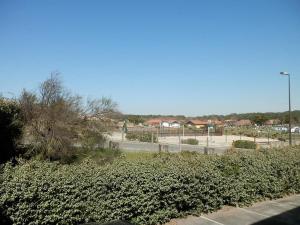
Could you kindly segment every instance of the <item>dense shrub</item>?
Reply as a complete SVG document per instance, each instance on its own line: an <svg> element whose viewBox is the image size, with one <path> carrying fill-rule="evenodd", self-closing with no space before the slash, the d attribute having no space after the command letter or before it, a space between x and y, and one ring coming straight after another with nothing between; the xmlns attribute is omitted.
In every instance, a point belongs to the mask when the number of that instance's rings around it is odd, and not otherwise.
<svg viewBox="0 0 300 225"><path fill-rule="evenodd" d="M184 144L197 145L199 144L199 141L195 139L191 138L187 139L181 141L183 145Z"/></svg>
<svg viewBox="0 0 300 225"><path fill-rule="evenodd" d="M88 158L92 159L95 162L100 165L103 165L107 163L111 163L115 160L122 156L122 152L117 148L98 148L96 149L91 150L83 149L78 149L76 152L76 159L73 161L77 162L81 162L87 159Z"/></svg>
<svg viewBox="0 0 300 225"><path fill-rule="evenodd" d="M18 166L12 167L8 162L2 170L0 180L0 208L6 209L4 214L9 216L14 224L78 224L86 222L98 222L116 220L126 220L138 224L161 224L173 218L189 214L197 214L216 210L225 205L246 205L259 200L277 198L287 194L300 192L300 149L295 149L257 151L251 152L239 152L229 155L218 156L214 155L186 154L157 154L146 159L133 160L121 159L111 164L100 166L92 161L85 161L80 164L62 165L56 163L36 161L21 162Z"/></svg>
<svg viewBox="0 0 300 225"><path fill-rule="evenodd" d="M15 101L0 98L0 164L8 160L17 155L17 146L22 134L23 125L20 107Z"/></svg>
<svg viewBox="0 0 300 225"><path fill-rule="evenodd" d="M71 94L63 85L58 73L54 72L51 76L41 84L37 92L31 92L24 90L19 99L19 103L21 107L26 129L26 141L29 142L32 149L30 149L31 155L36 155L41 158L54 161L69 162L75 159L75 150L74 146L79 145L87 150L91 150L104 147L105 137L112 129L113 124L111 118L113 114L117 113L117 105L111 99L103 97L102 99L88 100L84 104L80 96Z"/></svg>
<svg viewBox="0 0 300 225"><path fill-rule="evenodd" d="M281 141L285 142L287 140L285 138L279 137L278 140Z"/></svg>
<svg viewBox="0 0 300 225"><path fill-rule="evenodd" d="M233 142L233 147L238 148L251 149L255 149L257 148L257 144L253 141L243 140L238 140Z"/></svg>
<svg viewBox="0 0 300 225"><path fill-rule="evenodd" d="M152 136L153 138L153 142L156 143L157 143L158 140L156 135L151 133L152 132L142 132L144 133L136 132L131 132L126 134L126 139L133 141L148 142L152 142Z"/></svg>
<svg viewBox="0 0 300 225"><path fill-rule="evenodd" d="M139 135L137 134L139 133L135 133L131 132L126 134L126 139L131 141L135 141L138 140Z"/></svg>

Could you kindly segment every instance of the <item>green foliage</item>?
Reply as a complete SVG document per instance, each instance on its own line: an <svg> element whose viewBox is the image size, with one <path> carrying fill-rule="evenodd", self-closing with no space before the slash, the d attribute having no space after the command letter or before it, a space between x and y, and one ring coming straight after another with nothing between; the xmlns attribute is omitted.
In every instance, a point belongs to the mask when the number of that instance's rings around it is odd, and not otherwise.
<svg viewBox="0 0 300 225"><path fill-rule="evenodd" d="M287 194L300 193L300 152L298 148L236 153L221 156L213 155L203 155L195 153L170 154L156 154L151 157L128 160L126 158L101 166L90 159L79 164L63 165L53 162L37 161L33 160L25 161L14 167L7 163L0 173L0 208L5 209L4 214L9 216L15 225L24 224L78 224L86 222L102 222L121 219L130 221L136 224L162 224L174 218L186 215L214 211L225 205L247 205L268 198L277 198Z"/></svg>
<svg viewBox="0 0 300 225"><path fill-rule="evenodd" d="M236 120L248 119L252 120L257 116L263 118L262 122L265 122L266 118L267 120L274 119L280 119L281 123L288 123L288 117L289 113L287 110L286 112L274 113L271 112L267 113L250 113L236 114L236 113L225 115L210 115L193 117L196 119L211 120L215 119L219 120L238 119ZM175 120L182 120L191 119L181 115L132 115L128 115L125 117L133 116L140 117L145 120L152 118L172 118ZM298 124L300 120L300 110L295 110L291 112L292 122Z"/></svg>
<svg viewBox="0 0 300 225"><path fill-rule="evenodd" d="M126 139L131 141L135 141L138 140L139 136L139 135L140 134L131 132L126 134Z"/></svg>
<svg viewBox="0 0 300 225"><path fill-rule="evenodd" d="M126 139L133 141L148 142L152 142L152 138L153 138L153 142L156 143L157 143L158 140L156 135L153 132L153 134L149 132L139 133L141 132L131 132L126 134Z"/></svg>
<svg viewBox="0 0 300 225"><path fill-rule="evenodd" d="M96 148L103 148L105 140L105 135L110 132L113 126L112 116L116 114L117 104L110 99L103 97L99 99L88 99L84 105L81 96L71 94L63 85L62 81L59 78L59 73L53 72L50 77L41 84L38 92L33 92L23 91L19 99L20 104L24 118L26 130L26 140L30 145L30 155L39 157L43 159L52 160L57 160L68 163L73 161L76 156L75 153L76 148L74 146L80 144L85 150L92 150Z"/></svg>
<svg viewBox="0 0 300 225"><path fill-rule="evenodd" d="M278 139L279 137L286 136L287 134L287 132L277 131L269 127L260 127L259 129L254 127L226 127L225 134L230 135L240 135L249 137L266 138L270 137L268 138Z"/></svg>
<svg viewBox="0 0 300 225"><path fill-rule="evenodd" d="M195 139L191 138L187 138L189 139L185 139L181 141L183 145L184 144L197 145L199 144L199 141Z"/></svg>
<svg viewBox="0 0 300 225"><path fill-rule="evenodd" d="M81 144L83 149L91 151L97 148L104 148L104 143L105 145L106 140L105 136L100 132L97 130L85 130L82 135L81 140Z"/></svg>
<svg viewBox="0 0 300 225"><path fill-rule="evenodd" d="M264 125L265 123L268 119L264 114L258 114L254 115L251 119L251 121L255 124L259 125L260 126Z"/></svg>
<svg viewBox="0 0 300 225"><path fill-rule="evenodd" d="M257 148L257 144L253 141L243 140L237 140L233 142L233 147L238 148L251 149L255 149Z"/></svg>
<svg viewBox="0 0 300 225"><path fill-rule="evenodd" d="M21 112L19 105L14 101L0 98L0 164L8 160L17 155L17 146L20 139L22 135L23 128L23 124Z"/></svg>
<svg viewBox="0 0 300 225"><path fill-rule="evenodd" d="M118 149L102 148L98 148L94 149L78 149L76 153L76 157L75 162L79 163L84 161L85 160L90 159L100 165L105 165L103 164L111 163L115 160L122 156L122 152Z"/></svg>
<svg viewBox="0 0 300 225"><path fill-rule="evenodd" d="M127 117L128 121L136 125L141 124L143 124L145 121L142 116L134 115L128 115Z"/></svg>

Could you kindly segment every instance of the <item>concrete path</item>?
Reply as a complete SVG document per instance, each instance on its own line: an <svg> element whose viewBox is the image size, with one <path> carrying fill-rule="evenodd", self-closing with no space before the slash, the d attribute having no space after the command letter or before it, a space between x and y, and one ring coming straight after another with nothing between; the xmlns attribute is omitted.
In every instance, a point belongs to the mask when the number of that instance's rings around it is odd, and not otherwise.
<svg viewBox="0 0 300 225"><path fill-rule="evenodd" d="M292 196L276 200L257 203L252 206L243 208L225 207L223 209L213 213L203 215L199 217L190 216L184 219L178 219L172 220L165 225L247 225L251 224L256 225L300 225L300 195Z"/></svg>

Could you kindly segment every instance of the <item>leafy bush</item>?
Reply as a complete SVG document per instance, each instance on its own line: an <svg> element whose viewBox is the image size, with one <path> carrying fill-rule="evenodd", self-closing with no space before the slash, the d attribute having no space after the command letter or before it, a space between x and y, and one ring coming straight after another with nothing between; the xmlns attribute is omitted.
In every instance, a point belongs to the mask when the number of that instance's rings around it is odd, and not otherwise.
<svg viewBox="0 0 300 225"><path fill-rule="evenodd" d="M77 224L87 222L101 222L115 220L126 220L138 224L162 224L174 218L190 214L197 214L216 210L225 205L247 205L259 200L277 198L287 194L300 193L300 153L299 148L244 152L220 156L215 155L185 154L157 154L153 157L135 160L120 159L111 164L100 166L92 160L85 161L80 164L64 165L53 162L32 161L21 162L15 168L8 162L0 173L0 208L5 209L4 214L10 217L14 224Z"/></svg>
<svg viewBox="0 0 300 225"><path fill-rule="evenodd" d="M75 156L75 150L74 145L80 144L84 148L90 150L103 147L105 140L105 135L111 131L113 123L111 119L112 115L116 113L117 105L111 99L103 97L102 99L88 100L84 105L81 96L71 94L63 85L62 81L60 80L57 72L53 72L51 76L41 84L37 92L31 92L24 90L19 99L20 104L26 127L27 140L32 148L30 152L34 155L49 160L58 160L62 162L69 162L73 160Z"/></svg>
<svg viewBox="0 0 300 225"><path fill-rule="evenodd" d="M22 134L23 126L21 111L19 105L14 101L0 98L0 164L8 160L17 155L17 146Z"/></svg>
<svg viewBox="0 0 300 225"><path fill-rule="evenodd" d="M187 139L181 141L183 145L184 144L197 145L199 144L199 141L195 139L191 138Z"/></svg>
<svg viewBox="0 0 300 225"><path fill-rule="evenodd" d="M148 142L152 142L152 136L153 138L153 142L156 143L157 143L158 140L156 135L149 132L140 133L138 132L131 132L126 134L126 139L133 141Z"/></svg>
<svg viewBox="0 0 300 225"><path fill-rule="evenodd" d="M285 138L279 137L278 140L281 141L285 142L287 140Z"/></svg>
<svg viewBox="0 0 300 225"><path fill-rule="evenodd" d="M112 163L112 162L120 157L121 157L122 153L117 147L116 149L110 148L99 148L90 150L86 149L78 149L76 153L76 160L77 162L81 162L87 159L91 159L95 162L100 165L103 165L107 163Z"/></svg>
<svg viewBox="0 0 300 225"><path fill-rule="evenodd" d="M233 142L233 147L238 148L251 149L255 149L257 148L257 144L253 141L243 140L238 140Z"/></svg>
<svg viewBox="0 0 300 225"><path fill-rule="evenodd" d="M129 132L131 133L127 133L126 135L126 139L131 141L135 141L138 140L139 136L137 133Z"/></svg>

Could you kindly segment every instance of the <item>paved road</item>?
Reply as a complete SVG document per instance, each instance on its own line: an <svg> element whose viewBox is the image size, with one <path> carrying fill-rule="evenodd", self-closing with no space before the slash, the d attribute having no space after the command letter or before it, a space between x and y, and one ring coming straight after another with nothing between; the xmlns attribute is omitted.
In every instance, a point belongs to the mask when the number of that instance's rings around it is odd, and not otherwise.
<svg viewBox="0 0 300 225"><path fill-rule="evenodd" d="M268 201L255 204L251 207L243 208L225 207L225 208L214 213L208 214L203 215L199 217L195 217L191 216L184 219L177 219L173 220L165 225L250 225L248 224L257 225L300 225L300 195L295 195L290 197L280 199L272 201Z"/></svg>

